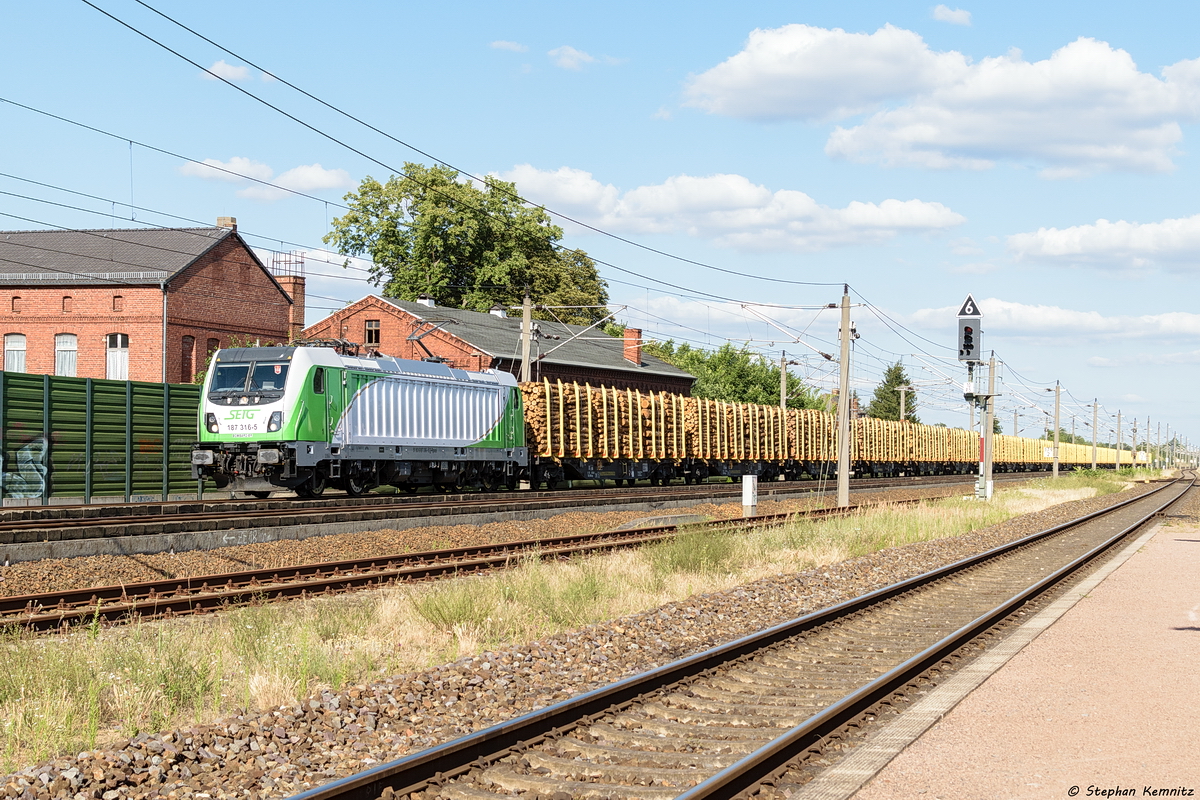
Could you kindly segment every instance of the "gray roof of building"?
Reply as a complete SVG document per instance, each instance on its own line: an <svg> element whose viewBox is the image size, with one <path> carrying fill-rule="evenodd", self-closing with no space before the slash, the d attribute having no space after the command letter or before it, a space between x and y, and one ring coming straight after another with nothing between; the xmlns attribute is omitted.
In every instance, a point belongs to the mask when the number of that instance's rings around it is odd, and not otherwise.
<svg viewBox="0 0 1200 800"><path fill-rule="evenodd" d="M624 358L624 344L622 339L611 337L596 329L585 332L585 327L535 319L535 324L544 336L560 336L559 340L535 337L531 352L535 358L539 352L546 353L542 363L555 363L602 369L617 370L676 377L693 378L690 374L670 364L643 352L640 367ZM493 356L520 361L521 318L517 317L501 318L488 313L438 306L430 308L419 303L375 296L379 299L428 322L451 321L444 330ZM575 334L583 334L578 339L566 341Z"/></svg>
<svg viewBox="0 0 1200 800"><path fill-rule="evenodd" d="M199 228L82 230L37 230L0 232L0 285L133 285L156 284L173 277L234 231L228 228Z"/></svg>

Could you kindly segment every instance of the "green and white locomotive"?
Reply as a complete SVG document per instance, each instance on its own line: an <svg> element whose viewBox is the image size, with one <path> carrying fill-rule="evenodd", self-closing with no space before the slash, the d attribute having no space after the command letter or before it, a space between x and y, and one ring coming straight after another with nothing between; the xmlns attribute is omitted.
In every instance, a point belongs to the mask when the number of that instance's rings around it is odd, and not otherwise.
<svg viewBox="0 0 1200 800"><path fill-rule="evenodd" d="M521 393L513 376L499 371L467 372L440 363L345 355L333 347L256 347L219 350L212 359L201 398L199 440L192 452L193 475L220 488L260 496L281 489L291 489L304 498L319 495L330 485L357 496L378 485L393 485L411 492L424 484L446 489L472 485L490 489L515 487L528 463Z"/></svg>

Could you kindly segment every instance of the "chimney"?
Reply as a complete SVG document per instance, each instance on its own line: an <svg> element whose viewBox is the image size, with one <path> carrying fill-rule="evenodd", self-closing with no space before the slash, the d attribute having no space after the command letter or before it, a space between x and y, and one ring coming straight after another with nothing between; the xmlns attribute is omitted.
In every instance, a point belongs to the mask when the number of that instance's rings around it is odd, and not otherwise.
<svg viewBox="0 0 1200 800"><path fill-rule="evenodd" d="M427 294L422 293L417 299L418 304L431 308L436 307L436 303L433 297Z"/></svg>
<svg viewBox="0 0 1200 800"><path fill-rule="evenodd" d="M217 217L217 227L222 228L229 228L235 231L237 230L237 221L235 217L223 216Z"/></svg>
<svg viewBox="0 0 1200 800"><path fill-rule="evenodd" d="M507 319L507 314L504 308L498 304L494 304L488 312L493 316L502 319Z"/></svg>
<svg viewBox="0 0 1200 800"><path fill-rule="evenodd" d="M300 339L304 327L305 315L305 288L306 280L303 274L293 275L276 275L275 279L293 300L288 311L288 330L289 342Z"/></svg>
<svg viewBox="0 0 1200 800"><path fill-rule="evenodd" d="M642 333L641 329L626 328L624 332L624 358L634 364L641 366L641 361Z"/></svg>

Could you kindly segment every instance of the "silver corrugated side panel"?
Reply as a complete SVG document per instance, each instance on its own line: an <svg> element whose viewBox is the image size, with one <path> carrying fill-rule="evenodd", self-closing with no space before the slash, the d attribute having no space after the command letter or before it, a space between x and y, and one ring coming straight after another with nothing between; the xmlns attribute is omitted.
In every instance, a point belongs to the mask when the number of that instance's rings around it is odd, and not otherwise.
<svg viewBox="0 0 1200 800"><path fill-rule="evenodd" d="M509 387L492 383L462 382L442 382L403 377L382 377L368 383L352 398L333 437L333 445L419 445L464 447L476 443L486 436L499 421L504 411Z"/></svg>

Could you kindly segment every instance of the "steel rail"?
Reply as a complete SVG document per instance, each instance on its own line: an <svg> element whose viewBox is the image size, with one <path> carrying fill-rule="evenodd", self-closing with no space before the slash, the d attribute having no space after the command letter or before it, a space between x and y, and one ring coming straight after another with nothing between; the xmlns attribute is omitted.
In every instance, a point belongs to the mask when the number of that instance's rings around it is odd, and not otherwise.
<svg viewBox="0 0 1200 800"><path fill-rule="evenodd" d="M151 616L199 613L242 602L340 592L385 584L424 580L509 566L515 557L530 555L554 558L639 546L661 541L675 535L681 526L669 525L561 536L311 564L212 574L202 576L0 597L0 624L17 624L33 630L51 630L68 624L98 620L115 621L131 616ZM844 516L883 506L921 503L924 499L910 499L840 508L829 508L684 524L685 528L701 530L760 527L796 519L815 519Z"/></svg>
<svg viewBox="0 0 1200 800"><path fill-rule="evenodd" d="M607 500L630 502L657 502L694 499L698 496L716 499L740 497L742 488L735 484L708 484L699 486L639 487L635 489L598 489L574 492L498 493L485 496L449 495L434 499L388 495L330 498L319 501L248 500L244 501L181 501L176 504L153 503L144 505L15 507L0 510L0 532L47 531L87 528L123 528L192 522L243 521L253 519L289 519L353 513L383 517L396 513L454 511L468 508L476 513L595 505ZM972 482L972 475L888 479L865 479L852 487L859 490L883 488L934 486ZM832 491L814 486L818 481L786 481L759 486L759 496L824 494ZM1044 473L1012 473L1006 480L1024 480ZM169 506L181 510L161 513L136 513L141 509L163 509ZM281 504L277 507L260 508L264 504ZM203 508L198 511L184 510L198 505Z"/></svg>
<svg viewBox="0 0 1200 800"><path fill-rule="evenodd" d="M679 660L446 743L297 794L292 800L375 800L387 789L399 796L419 791L548 738L628 706L643 696L714 669L812 629L834 621L954 573L1063 532L1164 491L1174 482L1092 513L936 569ZM749 774L748 768L735 775L730 767L720 773L722 786L731 786ZM931 657L927 651L905 663L928 662ZM774 750L759 757L763 763L780 757ZM862 705L861 690L854 693L849 705ZM705 791L718 791L711 783L718 775L692 789L708 786ZM729 794L697 795L723 798ZM872 683L882 685L886 675ZM1170 503L1160 506L1150 517Z"/></svg>
<svg viewBox="0 0 1200 800"><path fill-rule="evenodd" d="M762 783L832 732L896 691L1029 601L1075 572L1123 540L1130 534L1183 498L1195 483L1194 479L1180 494L1167 500L1115 535L891 670L853 692L796 727L704 781L679 795L677 800L729 800Z"/></svg>

